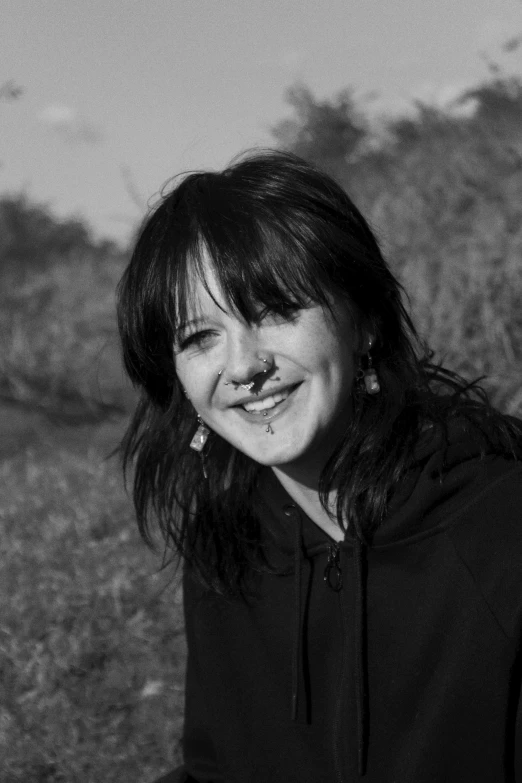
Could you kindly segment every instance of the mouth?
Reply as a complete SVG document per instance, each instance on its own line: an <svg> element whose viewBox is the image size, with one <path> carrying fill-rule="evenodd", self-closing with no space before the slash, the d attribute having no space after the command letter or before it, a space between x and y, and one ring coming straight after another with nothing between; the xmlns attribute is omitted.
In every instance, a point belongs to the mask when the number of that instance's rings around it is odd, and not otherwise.
<svg viewBox="0 0 522 783"><path fill-rule="evenodd" d="M244 417L251 421L261 423L265 423L281 413L289 405L289 400L297 389L302 384L298 383L280 390L261 399L254 398L234 406L237 411Z"/></svg>

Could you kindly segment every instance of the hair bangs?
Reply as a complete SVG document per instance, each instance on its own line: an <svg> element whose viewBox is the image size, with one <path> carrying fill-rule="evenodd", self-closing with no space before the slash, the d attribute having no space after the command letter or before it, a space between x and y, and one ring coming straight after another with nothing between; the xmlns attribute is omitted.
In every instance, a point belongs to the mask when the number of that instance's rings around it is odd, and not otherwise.
<svg viewBox="0 0 522 783"><path fill-rule="evenodd" d="M196 285L199 280L218 307L226 307L227 311L249 323L255 323L264 310L279 312L304 308L317 304L330 308L328 287L319 259L312 257L287 226L274 226L273 215L265 221L258 218L247 220L243 217L240 225L224 220L222 213L214 220L200 223L197 237L187 244L184 253L176 259L168 286L171 294L174 334L178 333L188 321L197 314ZM221 292L221 302L217 301L208 279L209 265Z"/></svg>

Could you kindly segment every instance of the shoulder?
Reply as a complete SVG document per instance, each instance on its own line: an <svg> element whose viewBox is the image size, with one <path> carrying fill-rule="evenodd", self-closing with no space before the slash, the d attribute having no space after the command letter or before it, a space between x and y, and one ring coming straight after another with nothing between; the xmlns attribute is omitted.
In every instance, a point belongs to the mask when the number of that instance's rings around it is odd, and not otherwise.
<svg viewBox="0 0 522 783"><path fill-rule="evenodd" d="M447 472L449 483L454 483L462 492L456 492L461 501L456 503L454 512L451 516L460 522L455 528L465 538L467 529L474 538L480 530L491 531L505 541L512 538L515 543L521 534L522 526L522 421L501 414L491 409L475 417L456 418L451 424L448 439L438 454L443 473Z"/></svg>
<svg viewBox="0 0 522 783"><path fill-rule="evenodd" d="M454 522L447 527L446 532L452 543L456 553L480 590L507 636L514 636L519 632L522 609L522 463L497 457L486 457L477 468L478 483L464 506L456 511Z"/></svg>

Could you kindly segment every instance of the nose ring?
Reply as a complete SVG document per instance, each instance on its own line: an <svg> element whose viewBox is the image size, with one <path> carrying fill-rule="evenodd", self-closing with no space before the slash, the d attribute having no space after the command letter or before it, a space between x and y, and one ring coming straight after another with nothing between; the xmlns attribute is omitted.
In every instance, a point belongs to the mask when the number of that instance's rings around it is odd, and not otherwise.
<svg viewBox="0 0 522 783"><path fill-rule="evenodd" d="M242 384L238 382L233 381L229 382L225 382L224 386L225 385L234 385L243 389L249 392L253 388L255 384L255 380L252 380L245 384ZM268 358L262 358L261 360L264 364L268 364ZM270 369L266 367L262 371L263 374L267 374ZM223 368L217 372L218 378L223 374Z"/></svg>
<svg viewBox="0 0 522 783"><path fill-rule="evenodd" d="M243 389L249 391L253 388L255 384L255 380L253 380L246 384L242 384L235 382L225 382L224 386L225 385L235 385L237 389L238 386ZM222 373L218 373L219 376Z"/></svg>

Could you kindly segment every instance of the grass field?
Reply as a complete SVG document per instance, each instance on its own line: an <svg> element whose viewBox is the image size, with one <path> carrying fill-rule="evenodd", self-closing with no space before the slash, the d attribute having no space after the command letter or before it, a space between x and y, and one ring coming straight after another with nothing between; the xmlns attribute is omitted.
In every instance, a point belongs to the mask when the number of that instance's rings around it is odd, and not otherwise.
<svg viewBox="0 0 522 783"><path fill-rule="evenodd" d="M123 264L78 256L33 274L20 283L0 287L0 397L14 402L0 410L0 569L3 601L0 624L0 783L147 783L179 762L185 651L179 590L171 569L158 573L162 560L148 551L138 537L131 504L124 491L117 460L105 458L115 447L126 423L123 415L108 424L107 414L132 409L133 393L125 382L119 358L114 313L114 289ZM413 294L413 307L423 331L454 368L472 377L487 372L494 401L507 413L522 413L520 361L520 268L510 250L510 274L498 284L484 261L484 270L462 254L440 269L433 292L419 295L432 267L418 255L412 267L399 269ZM456 275L460 264L471 270L465 287ZM479 257L489 258L482 246Z"/></svg>
<svg viewBox="0 0 522 783"><path fill-rule="evenodd" d="M138 537L131 504L125 494L116 460L106 458L116 445L135 397L122 372L115 318L115 288L126 263L128 253L80 244L66 253L46 242L50 235L70 239L71 226L58 224L23 199L0 201L3 246L0 251L0 563L2 598L0 618L0 783L147 783L179 762L185 651L179 588L171 568L160 572L161 558L149 552ZM437 359L467 377L488 376L485 382L495 404L506 413L522 416L522 150L519 131L522 83L508 83L484 94L496 96L491 117L458 120L425 110L390 137L385 149L350 158L341 149L334 169L375 229L391 265L411 296L411 312L422 336L428 339ZM341 102L315 104L304 92L297 114L308 151L330 155L339 147L328 140L347 126ZM502 134L498 109L510 108Z"/></svg>
<svg viewBox="0 0 522 783"><path fill-rule="evenodd" d="M124 422L120 419L108 424L67 427L14 406L0 410L1 428L0 570L2 583L2 609L0 621L0 780L5 783L147 783L179 761L179 741L183 704L184 645L179 584L171 569L160 572L161 559L148 551L138 537L129 500L124 493L117 461L105 457L115 446Z"/></svg>

